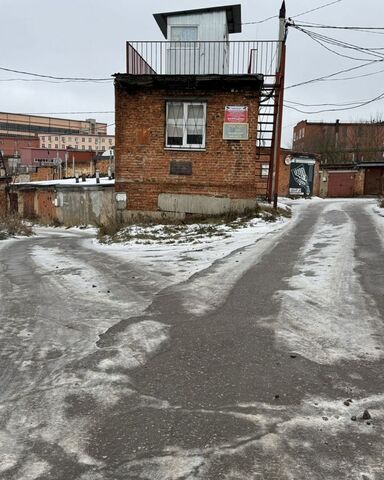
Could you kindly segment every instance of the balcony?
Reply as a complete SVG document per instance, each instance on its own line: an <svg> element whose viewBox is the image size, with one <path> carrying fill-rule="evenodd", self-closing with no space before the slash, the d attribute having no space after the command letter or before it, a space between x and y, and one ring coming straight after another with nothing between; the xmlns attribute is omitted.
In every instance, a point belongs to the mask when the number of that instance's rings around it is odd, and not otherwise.
<svg viewBox="0 0 384 480"><path fill-rule="evenodd" d="M139 41L137 42L127 42L127 75L134 75L252 75L261 74L265 77L275 77L278 41L184 41L180 42L154 41Z"/></svg>

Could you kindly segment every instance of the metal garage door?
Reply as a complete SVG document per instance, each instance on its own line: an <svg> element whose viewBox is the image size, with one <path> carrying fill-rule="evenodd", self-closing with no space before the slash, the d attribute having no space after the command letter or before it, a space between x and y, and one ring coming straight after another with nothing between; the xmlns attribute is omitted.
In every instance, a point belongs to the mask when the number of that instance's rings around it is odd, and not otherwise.
<svg viewBox="0 0 384 480"><path fill-rule="evenodd" d="M377 167L375 168L367 168L365 171L365 176L364 193L367 195L375 195L384 194L384 167Z"/></svg>
<svg viewBox="0 0 384 480"><path fill-rule="evenodd" d="M328 197L354 197L354 184L355 172L329 172L328 187Z"/></svg>

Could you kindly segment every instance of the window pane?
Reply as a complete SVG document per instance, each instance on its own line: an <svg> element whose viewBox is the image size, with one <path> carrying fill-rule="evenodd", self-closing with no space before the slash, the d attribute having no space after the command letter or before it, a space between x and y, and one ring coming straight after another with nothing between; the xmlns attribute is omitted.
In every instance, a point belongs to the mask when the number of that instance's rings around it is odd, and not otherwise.
<svg viewBox="0 0 384 480"><path fill-rule="evenodd" d="M168 103L168 118L169 120L173 120L181 123L183 120L183 104L181 103Z"/></svg>
<svg viewBox="0 0 384 480"><path fill-rule="evenodd" d="M193 120L202 119L204 118L204 109L203 105L202 105L193 104L188 106L188 122L189 124L189 120Z"/></svg>
<svg viewBox="0 0 384 480"><path fill-rule="evenodd" d="M167 144L170 145L176 145L181 146L183 142L183 129L182 127L178 127L174 125L170 125L168 126L167 137Z"/></svg>
<svg viewBox="0 0 384 480"><path fill-rule="evenodd" d="M197 41L198 39L198 28L193 26L172 26L171 29L171 41L181 42L190 41Z"/></svg>
<svg viewBox="0 0 384 480"><path fill-rule="evenodd" d="M204 114L204 106L200 104L192 104L188 105L187 118L187 126L186 124L187 132L187 144L192 145L203 145Z"/></svg>

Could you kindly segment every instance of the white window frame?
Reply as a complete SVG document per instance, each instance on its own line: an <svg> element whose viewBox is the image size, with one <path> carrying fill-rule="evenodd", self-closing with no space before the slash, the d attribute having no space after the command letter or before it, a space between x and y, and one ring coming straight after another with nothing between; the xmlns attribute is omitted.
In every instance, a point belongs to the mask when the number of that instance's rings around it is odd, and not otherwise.
<svg viewBox="0 0 384 480"><path fill-rule="evenodd" d="M166 101L166 121L165 142L166 148L178 150L183 149L200 150L205 149L206 141L207 108L207 102L189 101ZM168 144L168 130L170 123L168 116L168 112L170 104L183 104L183 122L181 126L183 130L182 145L172 145ZM188 113L188 107L193 105L203 106L203 113L202 136L202 144L191 144L187 143L187 135L188 131L187 127Z"/></svg>

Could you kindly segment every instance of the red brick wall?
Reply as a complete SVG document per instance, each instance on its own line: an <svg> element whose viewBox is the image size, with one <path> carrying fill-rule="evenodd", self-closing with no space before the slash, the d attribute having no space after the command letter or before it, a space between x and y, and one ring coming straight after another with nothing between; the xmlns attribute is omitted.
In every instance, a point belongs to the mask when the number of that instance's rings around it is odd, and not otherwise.
<svg viewBox="0 0 384 480"><path fill-rule="evenodd" d="M235 199L242 198L253 198L257 196L256 167L256 137L258 110L258 93L248 88L241 91L231 92L211 90L207 91L181 89L177 91L158 88L133 90L128 92L118 83L116 89L116 192L126 191L128 195L128 208L134 210L157 210L158 194L163 193L195 194L223 196ZM206 151L169 151L165 149L166 100L173 100L182 98L207 101ZM243 105L249 108L250 137L248 141L230 141L222 139L223 131L224 109L226 105ZM192 162L193 175L188 176L170 175L170 160L188 160Z"/></svg>
<svg viewBox="0 0 384 480"><path fill-rule="evenodd" d="M5 157L13 156L18 151L19 155L22 148L39 148L39 138L37 137L22 138L18 137L12 137L0 136L0 150L2 150Z"/></svg>

